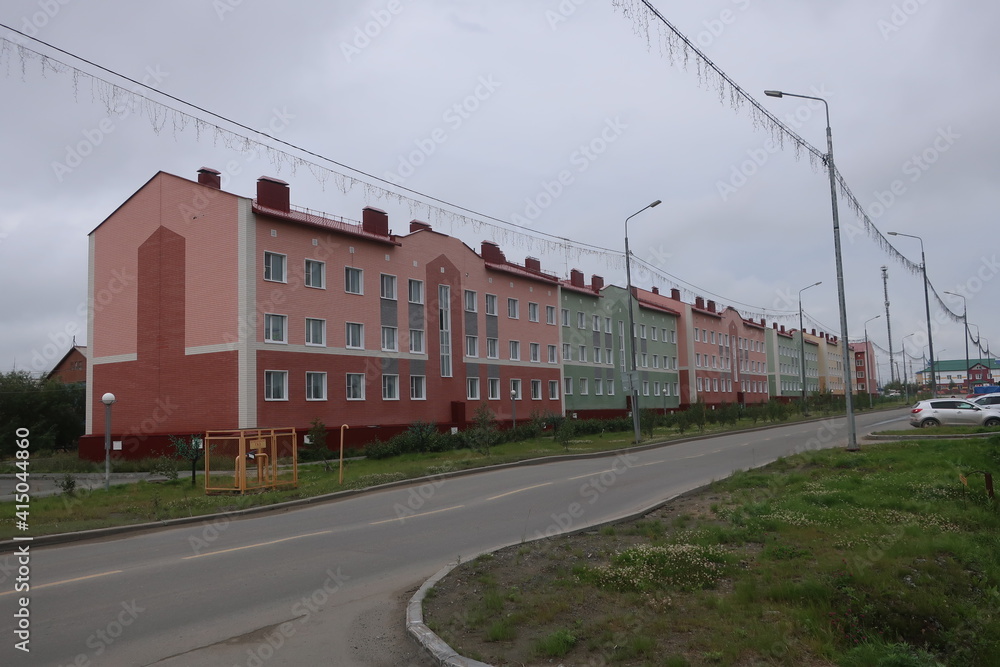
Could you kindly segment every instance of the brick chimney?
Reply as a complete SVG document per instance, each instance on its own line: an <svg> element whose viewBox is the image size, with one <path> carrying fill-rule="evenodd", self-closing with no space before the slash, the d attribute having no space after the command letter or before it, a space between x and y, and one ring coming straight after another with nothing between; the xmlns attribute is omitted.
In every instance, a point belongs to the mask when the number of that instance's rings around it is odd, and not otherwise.
<svg viewBox="0 0 1000 667"><path fill-rule="evenodd" d="M696 308L704 310L705 309L705 305L703 297L697 296L695 299L695 306Z"/></svg>
<svg viewBox="0 0 1000 667"><path fill-rule="evenodd" d="M541 272L541 266L539 258L529 257L531 256L525 258L525 262L524 265L526 269L537 272Z"/></svg>
<svg viewBox="0 0 1000 667"><path fill-rule="evenodd" d="M410 232L412 233L417 231L426 230L431 230L431 225L425 222L417 220L412 220L410 223Z"/></svg>
<svg viewBox="0 0 1000 667"><path fill-rule="evenodd" d="M198 170L198 183L215 189L221 189L221 172L207 167L203 167Z"/></svg>
<svg viewBox="0 0 1000 667"><path fill-rule="evenodd" d="M761 318L760 320L760 324L763 326L766 326L766 322L765 318Z"/></svg>
<svg viewBox="0 0 1000 667"><path fill-rule="evenodd" d="M504 253L496 243L489 241L482 241L481 248L481 255L484 261L496 264L506 264L506 259Z"/></svg>
<svg viewBox="0 0 1000 667"><path fill-rule="evenodd" d="M257 204L262 207L286 212L290 212L290 196L288 183L279 179L266 176L261 176L257 182Z"/></svg>
<svg viewBox="0 0 1000 667"><path fill-rule="evenodd" d="M716 312L716 304L714 300L708 300L707 303L707 310L708 310L714 313Z"/></svg>
<svg viewBox="0 0 1000 667"><path fill-rule="evenodd" d="M785 332L785 326L783 325L780 326L780 331L783 332ZM775 324L777 324L776 322Z"/></svg>
<svg viewBox="0 0 1000 667"><path fill-rule="evenodd" d="M594 292L598 292L604 288L605 284L603 277L595 274L591 278L591 286Z"/></svg>
<svg viewBox="0 0 1000 667"><path fill-rule="evenodd" d="M362 211L362 231L381 236L389 237L388 218L387 213L379 209L372 207L365 207Z"/></svg>
<svg viewBox="0 0 1000 667"><path fill-rule="evenodd" d="M816 336L817 334L816 330L814 327L811 331L811 335Z"/></svg>
<svg viewBox="0 0 1000 667"><path fill-rule="evenodd" d="M680 301L680 292L678 288L671 288L671 299L678 301Z"/></svg>
<svg viewBox="0 0 1000 667"><path fill-rule="evenodd" d="M659 295L659 288L656 286L652 286L651 289L652 293L656 295Z"/></svg>
<svg viewBox="0 0 1000 667"><path fill-rule="evenodd" d="M778 330L779 326L777 322L773 322L772 324L772 328L775 330ZM781 328L781 331L785 330L784 329L783 325Z"/></svg>
<svg viewBox="0 0 1000 667"><path fill-rule="evenodd" d="M583 272L577 269L571 269L570 276L570 282L572 286L579 287L585 287L584 275Z"/></svg>

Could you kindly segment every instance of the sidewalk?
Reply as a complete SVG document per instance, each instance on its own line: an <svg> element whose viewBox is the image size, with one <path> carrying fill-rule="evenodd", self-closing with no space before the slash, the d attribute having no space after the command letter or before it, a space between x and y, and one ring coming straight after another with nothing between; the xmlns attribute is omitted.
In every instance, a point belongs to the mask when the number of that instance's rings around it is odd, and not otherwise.
<svg viewBox="0 0 1000 667"><path fill-rule="evenodd" d="M66 473L31 473L29 476L30 494L31 499L48 496L59 495L62 491L58 484L64 479ZM110 484L115 485L134 483L141 480L150 481L165 481L166 477L143 472L132 473L112 473L109 478ZM76 490L104 489L105 473L71 473L76 481ZM15 490L18 480L15 474L0 474L0 502L15 501ZM179 478L184 478L190 476L190 471L179 473Z"/></svg>

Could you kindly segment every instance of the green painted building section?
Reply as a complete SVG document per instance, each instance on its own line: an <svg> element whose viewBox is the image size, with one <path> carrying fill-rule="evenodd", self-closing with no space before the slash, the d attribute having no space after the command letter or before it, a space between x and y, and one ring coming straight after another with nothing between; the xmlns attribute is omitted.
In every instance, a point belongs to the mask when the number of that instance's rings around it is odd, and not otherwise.
<svg viewBox="0 0 1000 667"><path fill-rule="evenodd" d="M629 368L628 307L625 289L617 286L600 287L600 291L583 284L578 274L576 284L564 284L561 290L561 358L563 366L563 388L566 414L581 417L623 415L628 409L628 396L623 377ZM633 301L636 329L639 408L676 409L679 403L677 335L678 317L662 310Z"/></svg>
<svg viewBox="0 0 1000 667"><path fill-rule="evenodd" d="M802 354L802 340L800 330L783 331L770 327L766 329L765 340L767 353L769 397L801 398L802 392L801 358ZM806 340L805 347L806 389L808 395L819 391L817 345Z"/></svg>

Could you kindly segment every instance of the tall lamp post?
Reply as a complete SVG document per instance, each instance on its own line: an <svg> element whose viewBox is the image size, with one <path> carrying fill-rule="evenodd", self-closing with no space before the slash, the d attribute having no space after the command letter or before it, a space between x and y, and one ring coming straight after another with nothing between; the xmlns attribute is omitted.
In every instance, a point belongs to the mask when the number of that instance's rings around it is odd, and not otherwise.
<svg viewBox="0 0 1000 667"><path fill-rule="evenodd" d="M806 403L807 397L805 364L804 327L803 320L802 293L808 289L822 284L821 280L799 290L798 296L799 314L800 352L801 399L803 416L807 414Z"/></svg>
<svg viewBox="0 0 1000 667"><path fill-rule="evenodd" d="M830 184L838 293L840 316L842 358L845 389L845 399L848 434L847 451L858 451L860 448L857 443L853 401L852 380L852 372L850 364L850 353L848 343L848 326L842 257L836 183L836 174L828 103L824 98L782 92L777 90L766 90L764 95L780 98L785 96L816 100L823 102L826 114L826 134L828 151L826 161Z"/></svg>
<svg viewBox="0 0 1000 667"><path fill-rule="evenodd" d="M513 387L510 391L510 395L512 404L512 428L516 428L516 403L517 391Z"/></svg>
<svg viewBox="0 0 1000 667"><path fill-rule="evenodd" d="M901 343L901 347L903 354L903 363L904 385L904 393L906 402L909 403L907 375L907 358L908 356L905 349L905 340L910 337L915 335L914 332L903 337Z"/></svg>
<svg viewBox="0 0 1000 667"><path fill-rule="evenodd" d="M937 375L935 367L935 361L932 337L931 317L929 307L929 296L924 245L921 237L914 235L896 232L886 232L890 235L897 236L902 236L916 239L920 242L921 252L921 267L924 284L926 321L927 325L928 352L931 376L931 397L936 398Z"/></svg>
<svg viewBox="0 0 1000 667"><path fill-rule="evenodd" d="M117 400L114 394L109 392L104 394L101 400L105 407L105 490L109 492L110 484L110 461L111 439L112 413L112 406Z"/></svg>
<svg viewBox="0 0 1000 667"><path fill-rule="evenodd" d="M866 374L865 383L866 390L869 395L870 401L870 408L873 408L873 396L868 384L871 377L871 366L870 362L871 352L867 330L867 324L872 321L881 317L877 315L865 321L864 325L865 341L865 370Z"/></svg>
<svg viewBox="0 0 1000 667"><path fill-rule="evenodd" d="M629 324L631 348L630 381L632 400L632 411L634 434L636 444L640 443L640 421L638 405L638 385L636 341L633 308L632 288L630 266L630 254L628 236L628 222L631 218L648 209L659 205L662 200L656 200L625 219L625 245L627 280L627 289Z"/></svg>
<svg viewBox="0 0 1000 667"><path fill-rule="evenodd" d="M954 292L946 291L943 293L962 298L963 302L963 323L965 343L965 356L966 362L965 375L966 393L971 393L971 382L969 376L970 359L969 356L969 334L967 316L967 300L965 296Z"/></svg>

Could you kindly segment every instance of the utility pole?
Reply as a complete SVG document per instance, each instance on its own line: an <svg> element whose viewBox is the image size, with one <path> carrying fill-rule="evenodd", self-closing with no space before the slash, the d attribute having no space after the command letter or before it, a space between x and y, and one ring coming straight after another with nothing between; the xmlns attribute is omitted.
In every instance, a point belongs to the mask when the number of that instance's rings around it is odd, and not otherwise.
<svg viewBox="0 0 1000 667"><path fill-rule="evenodd" d="M890 304L888 295L887 280L887 267L882 265L881 269L884 288L884 297L886 316L886 321L888 338L889 354L890 361L893 358L893 341L891 332L890 315ZM891 383L895 382L895 376L893 364L890 362L890 367Z"/></svg>

